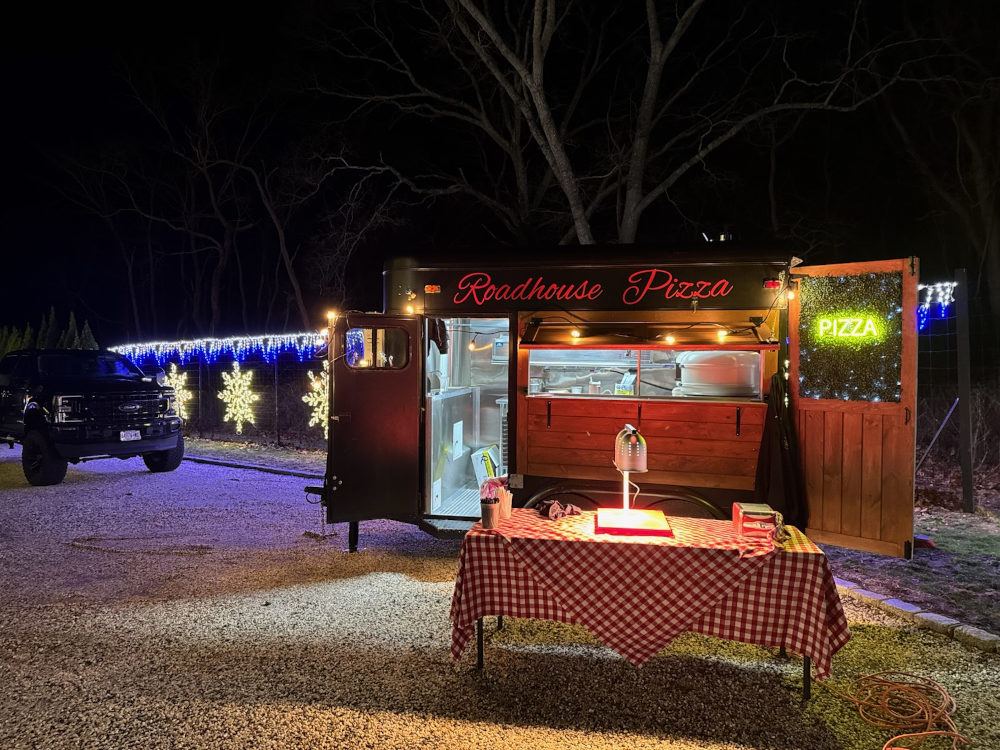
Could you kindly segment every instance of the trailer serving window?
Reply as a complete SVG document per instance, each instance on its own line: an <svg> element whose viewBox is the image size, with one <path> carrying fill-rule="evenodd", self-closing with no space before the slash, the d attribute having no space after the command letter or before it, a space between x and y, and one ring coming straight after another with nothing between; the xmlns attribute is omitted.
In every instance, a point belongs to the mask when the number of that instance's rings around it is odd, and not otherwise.
<svg viewBox="0 0 1000 750"><path fill-rule="evenodd" d="M567 320L535 317L528 320L519 347L528 352L528 396L543 394L646 398L688 398L692 397L758 399L762 397L764 383L775 363L765 363L765 352L774 352L778 345L765 321L766 315L744 318L741 313L710 320L697 320L692 313L687 319L628 321Z"/></svg>
<svg viewBox="0 0 1000 750"><path fill-rule="evenodd" d="M763 364L761 350L698 349L694 350L644 348L628 349L557 349L531 348L529 352L529 373L528 394L538 394L683 398L690 397L761 398Z"/></svg>

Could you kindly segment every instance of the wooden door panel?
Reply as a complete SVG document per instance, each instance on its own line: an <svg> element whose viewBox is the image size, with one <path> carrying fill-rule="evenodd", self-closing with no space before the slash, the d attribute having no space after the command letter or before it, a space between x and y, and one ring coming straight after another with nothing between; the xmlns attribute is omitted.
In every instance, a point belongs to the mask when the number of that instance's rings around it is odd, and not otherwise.
<svg viewBox="0 0 1000 750"><path fill-rule="evenodd" d="M862 462L862 478L861 537L872 539L880 538L881 531L882 461L882 417L878 415L865 415L863 419L862 432L863 449Z"/></svg>
<svg viewBox="0 0 1000 750"><path fill-rule="evenodd" d="M861 482L862 472L856 469L843 471L841 494L841 529L844 534L857 537L861 535ZM862 416L857 413L843 413L842 447L842 459L844 467L861 467L863 458Z"/></svg>
<svg viewBox="0 0 1000 750"><path fill-rule="evenodd" d="M835 412L823 412L823 499L822 528L841 534L842 494L842 480L844 467L842 458L843 450L843 415Z"/></svg>
<svg viewBox="0 0 1000 750"><path fill-rule="evenodd" d="M883 449L881 538L888 539L912 536L913 480L914 431L912 425L906 424L906 414L892 417L883 417ZM910 471L903 471L900 467L910 467Z"/></svg>

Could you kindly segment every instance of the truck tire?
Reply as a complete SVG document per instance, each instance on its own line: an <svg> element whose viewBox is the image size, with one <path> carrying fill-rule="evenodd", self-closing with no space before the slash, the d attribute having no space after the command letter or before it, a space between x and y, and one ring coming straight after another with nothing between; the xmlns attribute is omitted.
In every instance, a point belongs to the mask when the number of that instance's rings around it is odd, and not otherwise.
<svg viewBox="0 0 1000 750"><path fill-rule="evenodd" d="M28 432L22 443L22 468L26 479L32 486L43 486L59 484L64 478L67 470L67 461L59 456L45 434L37 429Z"/></svg>
<svg viewBox="0 0 1000 750"><path fill-rule="evenodd" d="M142 455L143 460L148 469L152 472L169 472L175 470L181 463L184 453L184 442L183 435L178 435L178 441L176 447L172 449L145 454Z"/></svg>

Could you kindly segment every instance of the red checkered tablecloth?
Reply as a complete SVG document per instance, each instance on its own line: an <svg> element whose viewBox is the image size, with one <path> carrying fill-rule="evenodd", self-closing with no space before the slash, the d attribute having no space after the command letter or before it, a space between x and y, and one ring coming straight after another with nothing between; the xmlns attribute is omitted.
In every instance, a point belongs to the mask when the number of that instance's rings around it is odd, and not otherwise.
<svg viewBox="0 0 1000 750"><path fill-rule="evenodd" d="M589 512L552 521L529 509L514 509L512 516L490 531L476 524L463 541L451 610L453 658L458 659L473 634L478 617L493 615L547 619L581 625L638 667L682 632L691 630L723 638L774 647L784 646L811 659L818 679L829 675L832 656L851 636L824 553L795 528L788 527L792 537L778 550L767 540L749 541L736 535L730 521L670 517L674 537L634 536L595 533L595 513Z"/></svg>

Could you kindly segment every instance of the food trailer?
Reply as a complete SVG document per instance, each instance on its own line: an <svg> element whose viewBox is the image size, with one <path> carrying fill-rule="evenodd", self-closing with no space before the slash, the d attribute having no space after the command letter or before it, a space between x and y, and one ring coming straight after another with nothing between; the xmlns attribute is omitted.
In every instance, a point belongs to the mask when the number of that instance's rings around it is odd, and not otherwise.
<svg viewBox="0 0 1000 750"><path fill-rule="evenodd" d="M728 518L734 502L767 502L816 541L906 557L912 553L916 364L917 262L915 258L811 267L782 253L713 242L693 252L641 252L620 246L521 260L494 255L480 262L431 263L402 258L386 263L383 313L329 313L329 446L324 485L306 489L320 494L328 523L349 522L350 549L357 550L360 521L383 518L411 522L436 535L461 535L481 516L479 487L487 477L506 476L517 506L530 506L552 496L584 508L621 505L622 480L612 460L616 437L626 424L635 427L647 442L648 471L634 475L634 507L662 509L667 515Z"/></svg>

